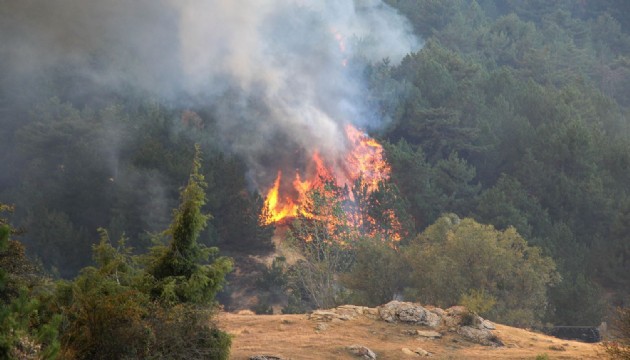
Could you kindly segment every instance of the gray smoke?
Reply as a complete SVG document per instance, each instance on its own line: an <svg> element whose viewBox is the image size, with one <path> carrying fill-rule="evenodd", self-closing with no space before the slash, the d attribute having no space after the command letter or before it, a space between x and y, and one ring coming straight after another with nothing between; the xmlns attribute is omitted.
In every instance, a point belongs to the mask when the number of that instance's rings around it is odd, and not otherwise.
<svg viewBox="0 0 630 360"><path fill-rule="evenodd" d="M377 127L379 123L366 103L361 71L353 61L359 57L370 63L387 57L395 64L406 54L419 49L420 43L413 35L407 20L380 0L145 0L24 0L0 1L1 56L10 72L3 81L22 81L26 73L32 80L62 66L73 70L77 75L105 88L116 89L131 85L171 101L178 101L184 98L212 108L226 146L246 158L254 174L253 179L267 182L276 172L260 164L286 156L288 148L308 154L318 149L324 157L333 159L344 151L343 125L349 122L363 128Z"/></svg>

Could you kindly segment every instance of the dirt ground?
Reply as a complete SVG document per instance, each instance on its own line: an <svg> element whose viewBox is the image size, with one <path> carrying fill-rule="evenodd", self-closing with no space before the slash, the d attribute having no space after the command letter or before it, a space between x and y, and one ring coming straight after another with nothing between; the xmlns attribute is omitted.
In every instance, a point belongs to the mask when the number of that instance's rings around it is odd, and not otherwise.
<svg viewBox="0 0 630 360"><path fill-rule="evenodd" d="M559 339L541 334L497 324L494 332L506 346L497 348L478 345L464 340L455 333L445 332L441 339L420 339L416 336L407 335L404 330L430 330L419 326L404 324L391 324L381 320L372 319L362 316L352 320L336 320L324 323L325 329L317 330L318 322L308 319L308 315L268 315L236 314L221 312L218 318L219 326L233 336L231 359L247 359L255 355L271 355L287 359L358 359L347 350L348 346L359 344L367 347L376 353L378 359L406 359L419 358L419 355L406 355L402 348L413 350L420 348L432 354L427 359L527 359L534 360L539 355L547 354L549 359L605 359L600 345Z"/></svg>

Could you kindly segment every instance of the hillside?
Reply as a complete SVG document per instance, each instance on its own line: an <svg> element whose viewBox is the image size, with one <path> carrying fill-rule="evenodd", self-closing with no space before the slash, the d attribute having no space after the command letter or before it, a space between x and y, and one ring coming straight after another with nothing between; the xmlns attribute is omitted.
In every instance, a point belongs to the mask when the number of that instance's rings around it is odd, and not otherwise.
<svg viewBox="0 0 630 360"><path fill-rule="evenodd" d="M420 337L416 334L417 330L433 331L430 327L398 322L392 324L374 316L364 315L344 319L336 318L329 321L322 321L322 317L315 317L303 314L291 315L255 315L249 312L233 313L222 312L218 318L219 326L233 336L231 359L246 359L258 355L276 356L281 359L357 359L347 348L356 344L364 346L376 353L378 359L409 359L422 356L410 353L402 349L415 350L419 348L430 353L429 357L436 359L535 359L537 355L547 354L550 359L595 359L601 357L602 352L598 345L560 339L521 329L497 324L493 332L505 346L485 346L471 342L456 332L443 328L438 330L443 336L437 339Z"/></svg>

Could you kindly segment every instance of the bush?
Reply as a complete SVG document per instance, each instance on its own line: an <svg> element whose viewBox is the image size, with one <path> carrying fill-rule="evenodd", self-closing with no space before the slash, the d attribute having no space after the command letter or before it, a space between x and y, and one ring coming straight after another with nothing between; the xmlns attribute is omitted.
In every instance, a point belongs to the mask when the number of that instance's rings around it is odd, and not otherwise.
<svg viewBox="0 0 630 360"><path fill-rule="evenodd" d="M496 298L493 296L486 293L483 289L479 290L473 289L467 293L462 295L459 301L460 305L464 306L470 311L476 314L483 315L492 309L496 302Z"/></svg>
<svg viewBox="0 0 630 360"><path fill-rule="evenodd" d="M611 359L628 360L630 359L630 308L618 308L616 314L616 316L612 323L611 329L614 337L614 341L608 341L603 343L603 346L606 353Z"/></svg>
<svg viewBox="0 0 630 360"><path fill-rule="evenodd" d="M0 217L0 359L22 359L27 358L54 359L59 351L58 328L61 319L58 315L42 316L43 305L38 296L45 291L47 281L35 271L35 267L26 257L23 245L9 237L17 232L6 218ZM0 215L5 212L13 213L13 207L0 203Z"/></svg>
<svg viewBox="0 0 630 360"><path fill-rule="evenodd" d="M64 317L62 329L62 359L228 359L231 340L229 335L217 329L211 321L215 304L215 296L223 284L225 274L231 269L231 261L226 258L213 256L219 249L205 247L197 243L197 238L210 216L201 213L201 206L205 203L204 182L199 172L200 156L197 148L193 169L187 186L182 190L180 207L175 211L172 224L163 234L171 239L170 244L155 246L149 255L132 257L130 248L126 247L124 237L119 241L118 248L113 248L106 230L99 229L101 236L100 243L93 247L95 267L85 267L73 282L59 282L53 303Z"/></svg>
<svg viewBox="0 0 630 360"><path fill-rule="evenodd" d="M463 300L467 302L471 310L485 313L494 320L512 325L523 326L532 325L540 323L548 303L548 289L560 280L555 264L551 258L544 256L539 248L529 246L526 241L511 227L504 231L500 231L491 226L480 224L469 218L461 219L452 214L443 216L430 226L413 242L402 251L411 267L410 282L415 291L415 301L432 304L442 307L449 307Z"/></svg>
<svg viewBox="0 0 630 360"><path fill-rule="evenodd" d="M152 332L152 336L147 359L204 359L221 360L228 359L231 342L231 337L217 328L211 321L214 314L212 310L192 305L181 304L170 308L159 307L155 309L155 313L147 320Z"/></svg>
<svg viewBox="0 0 630 360"><path fill-rule="evenodd" d="M360 305L373 306L384 304L392 300L396 294L402 291L408 270L405 262L401 258L399 251L393 248L390 241L383 241L379 238L365 237L358 241L354 249L355 253L355 262L350 272L341 277L343 285L355 291L353 303Z"/></svg>

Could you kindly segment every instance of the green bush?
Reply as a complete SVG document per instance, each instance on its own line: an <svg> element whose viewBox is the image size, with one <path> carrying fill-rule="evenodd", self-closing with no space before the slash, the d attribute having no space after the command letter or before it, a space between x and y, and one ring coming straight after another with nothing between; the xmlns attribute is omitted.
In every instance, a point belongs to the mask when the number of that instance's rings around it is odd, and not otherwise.
<svg viewBox="0 0 630 360"><path fill-rule="evenodd" d="M462 300L468 303L472 311L482 312L494 320L512 325L525 326L540 323L548 303L548 289L560 280L555 264L551 258L544 256L539 248L530 246L516 231L513 227L500 231L489 225L480 224L469 218L461 219L454 214L443 216L430 226L413 242L402 251L411 267L410 284L415 291L415 300L427 304L433 304L443 307L455 305Z"/></svg>
<svg viewBox="0 0 630 360"><path fill-rule="evenodd" d="M611 329L612 331L613 340L605 342L602 345L606 353L611 359L630 360L630 308L620 308L616 310L616 315L612 323Z"/></svg>
<svg viewBox="0 0 630 360"><path fill-rule="evenodd" d="M212 322L213 313L210 309L188 304L182 304L169 308L156 308L153 314L147 320L152 332L152 337L146 359L204 359L221 360L228 359L231 342L231 336L217 328Z"/></svg>
<svg viewBox="0 0 630 360"><path fill-rule="evenodd" d="M469 292L462 295L459 301L460 305L464 306L470 311L476 314L483 315L492 309L496 302L496 298L493 296L488 294L483 290L472 289Z"/></svg>
<svg viewBox="0 0 630 360"><path fill-rule="evenodd" d="M225 274L231 269L231 261L226 258L213 256L218 250L214 248L207 248L197 243L197 238L210 216L200 213L205 200L203 176L199 174L200 158L198 148L188 185L181 192L181 204L175 212L172 224L162 235L170 238L169 244L155 246L149 255L133 257L131 249L126 246L124 236L119 242L117 248L113 247L106 231L100 228L101 242L93 247L95 267L85 267L73 282L59 281L53 302L63 317L61 354L63 359L94 359L98 360L121 359L228 359L231 340L230 336L221 331L211 322L215 304L214 297L223 284Z"/></svg>

